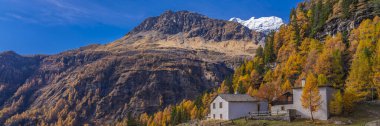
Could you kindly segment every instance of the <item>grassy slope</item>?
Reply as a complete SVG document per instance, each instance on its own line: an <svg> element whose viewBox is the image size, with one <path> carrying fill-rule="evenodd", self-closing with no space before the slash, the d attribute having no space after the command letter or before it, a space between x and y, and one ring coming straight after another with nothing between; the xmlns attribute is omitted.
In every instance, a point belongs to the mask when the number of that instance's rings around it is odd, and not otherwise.
<svg viewBox="0 0 380 126"><path fill-rule="evenodd" d="M332 117L332 119L339 120L348 120L348 119L353 121L353 124L351 125L363 125L368 122L375 120L380 120L380 101L376 104L361 104L356 106L358 106L355 111L351 114L347 116L339 117Z"/></svg>

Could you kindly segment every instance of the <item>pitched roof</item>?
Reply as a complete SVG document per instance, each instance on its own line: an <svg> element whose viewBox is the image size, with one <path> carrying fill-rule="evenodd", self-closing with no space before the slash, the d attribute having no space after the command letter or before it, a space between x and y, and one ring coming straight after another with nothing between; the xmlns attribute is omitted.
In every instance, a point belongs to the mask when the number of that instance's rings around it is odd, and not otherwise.
<svg viewBox="0 0 380 126"><path fill-rule="evenodd" d="M223 99L229 102L254 102L259 101L258 99L250 96L246 94L220 94L217 96L219 96Z"/></svg>
<svg viewBox="0 0 380 126"><path fill-rule="evenodd" d="M329 85L321 85L323 86L318 86L318 88L335 88L333 86ZM304 87L298 86L293 88L291 89L302 89Z"/></svg>

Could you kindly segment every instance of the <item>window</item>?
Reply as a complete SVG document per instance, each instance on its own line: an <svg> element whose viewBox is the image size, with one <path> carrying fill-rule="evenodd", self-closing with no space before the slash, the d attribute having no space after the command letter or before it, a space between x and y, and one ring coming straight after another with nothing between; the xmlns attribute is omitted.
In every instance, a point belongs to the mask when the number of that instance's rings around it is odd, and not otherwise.
<svg viewBox="0 0 380 126"><path fill-rule="evenodd" d="M213 119L215 119L215 114L213 114Z"/></svg>
<svg viewBox="0 0 380 126"><path fill-rule="evenodd" d="M216 107L215 103L213 103L213 109L217 108Z"/></svg>
<svg viewBox="0 0 380 126"><path fill-rule="evenodd" d="M224 107L222 106L222 102L219 103L219 108L220 108Z"/></svg>
<svg viewBox="0 0 380 126"><path fill-rule="evenodd" d="M221 113L220 115L220 119L223 119L223 117Z"/></svg>
<svg viewBox="0 0 380 126"><path fill-rule="evenodd" d="M294 99L292 97L288 97L287 101L292 101Z"/></svg>
<svg viewBox="0 0 380 126"><path fill-rule="evenodd" d="M281 110L284 111L285 109L285 107L283 106L281 106Z"/></svg>

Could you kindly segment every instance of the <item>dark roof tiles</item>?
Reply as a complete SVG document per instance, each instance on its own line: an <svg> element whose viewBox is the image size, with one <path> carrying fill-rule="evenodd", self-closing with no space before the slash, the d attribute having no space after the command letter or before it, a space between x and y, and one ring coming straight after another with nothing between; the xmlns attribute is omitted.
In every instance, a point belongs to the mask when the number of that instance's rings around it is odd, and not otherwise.
<svg viewBox="0 0 380 126"><path fill-rule="evenodd" d="M252 97L246 94L220 94L217 96L219 96L223 99L229 102L255 102L259 101L259 99Z"/></svg>

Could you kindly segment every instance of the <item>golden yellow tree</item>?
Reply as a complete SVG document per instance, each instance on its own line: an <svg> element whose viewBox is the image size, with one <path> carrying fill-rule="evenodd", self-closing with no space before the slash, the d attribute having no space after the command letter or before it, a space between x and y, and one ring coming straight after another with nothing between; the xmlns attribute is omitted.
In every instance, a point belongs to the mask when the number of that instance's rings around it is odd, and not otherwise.
<svg viewBox="0 0 380 126"><path fill-rule="evenodd" d="M276 80L276 81L269 82L264 84L261 84L259 89L257 93L256 92L256 97L267 100L269 104L272 104L273 100L281 95L282 92L280 86L279 82L278 81L280 80Z"/></svg>
<svg viewBox="0 0 380 126"><path fill-rule="evenodd" d="M377 90L378 97L380 98L380 29L380 17L378 16L376 16L373 20L373 25L374 29L376 29L373 34L374 38L373 39L375 42L377 39L377 42L375 50L376 50L374 55L373 56L374 63L373 64L373 73L374 71L373 82L374 86Z"/></svg>
<svg viewBox="0 0 380 126"><path fill-rule="evenodd" d="M380 38L377 43L377 47L376 52L374 56L373 73L374 71L373 82L373 83L375 87L377 90L378 97L380 97Z"/></svg>
<svg viewBox="0 0 380 126"><path fill-rule="evenodd" d="M116 122L115 126L128 126L128 119L123 119L123 120Z"/></svg>
<svg viewBox="0 0 380 126"><path fill-rule="evenodd" d="M296 43L295 36L296 36L294 27L290 26L285 26L280 28L279 34L275 34L275 49L277 53L277 62L286 62L290 56L298 51L296 49L298 48Z"/></svg>
<svg viewBox="0 0 380 126"><path fill-rule="evenodd" d="M358 95L357 94L357 90L351 87L347 87L349 88L346 88L343 96L343 109L345 113L350 113L352 112L355 105L354 103L360 101L360 99Z"/></svg>
<svg viewBox="0 0 380 126"><path fill-rule="evenodd" d="M258 91L257 89L256 89L251 86L250 86L246 94L250 95L251 96L256 96L256 95Z"/></svg>
<svg viewBox="0 0 380 126"><path fill-rule="evenodd" d="M303 86L303 91L301 97L301 101L303 108L310 110L311 120L314 121L313 112L315 112L319 110L320 106L321 102L322 103L321 99L321 95L320 95L317 83L317 80L313 73L309 73L307 77L306 83L304 88Z"/></svg>
<svg viewBox="0 0 380 126"><path fill-rule="evenodd" d="M190 116L192 120L197 119L199 115L199 112L197 107L196 106L192 108L194 109L191 110Z"/></svg>
<svg viewBox="0 0 380 126"><path fill-rule="evenodd" d="M139 118L139 122L143 125L147 125L149 120L149 117L147 113L142 113L144 114L141 114Z"/></svg>
<svg viewBox="0 0 380 126"><path fill-rule="evenodd" d="M171 120L171 118L172 106L169 106L165 108L162 114L163 118L162 116L162 124L170 124Z"/></svg>
<svg viewBox="0 0 380 126"><path fill-rule="evenodd" d="M286 81L282 86L281 88L283 92L286 92L291 90L292 88L291 84L289 80L286 80Z"/></svg>
<svg viewBox="0 0 380 126"><path fill-rule="evenodd" d="M333 96L333 98L331 102L329 103L329 107L330 113L336 115L340 115L342 112L343 102L343 98L340 92L341 91L337 91Z"/></svg>
<svg viewBox="0 0 380 126"><path fill-rule="evenodd" d="M225 81L223 81L223 82L219 88L217 90L218 95L219 94L228 93L229 90L226 84L225 85Z"/></svg>
<svg viewBox="0 0 380 126"><path fill-rule="evenodd" d="M301 74L302 70L302 66L303 60L302 62L301 56L295 53L293 53L289 58L285 65L284 70L283 69L286 78L292 82L294 82L298 77Z"/></svg>

